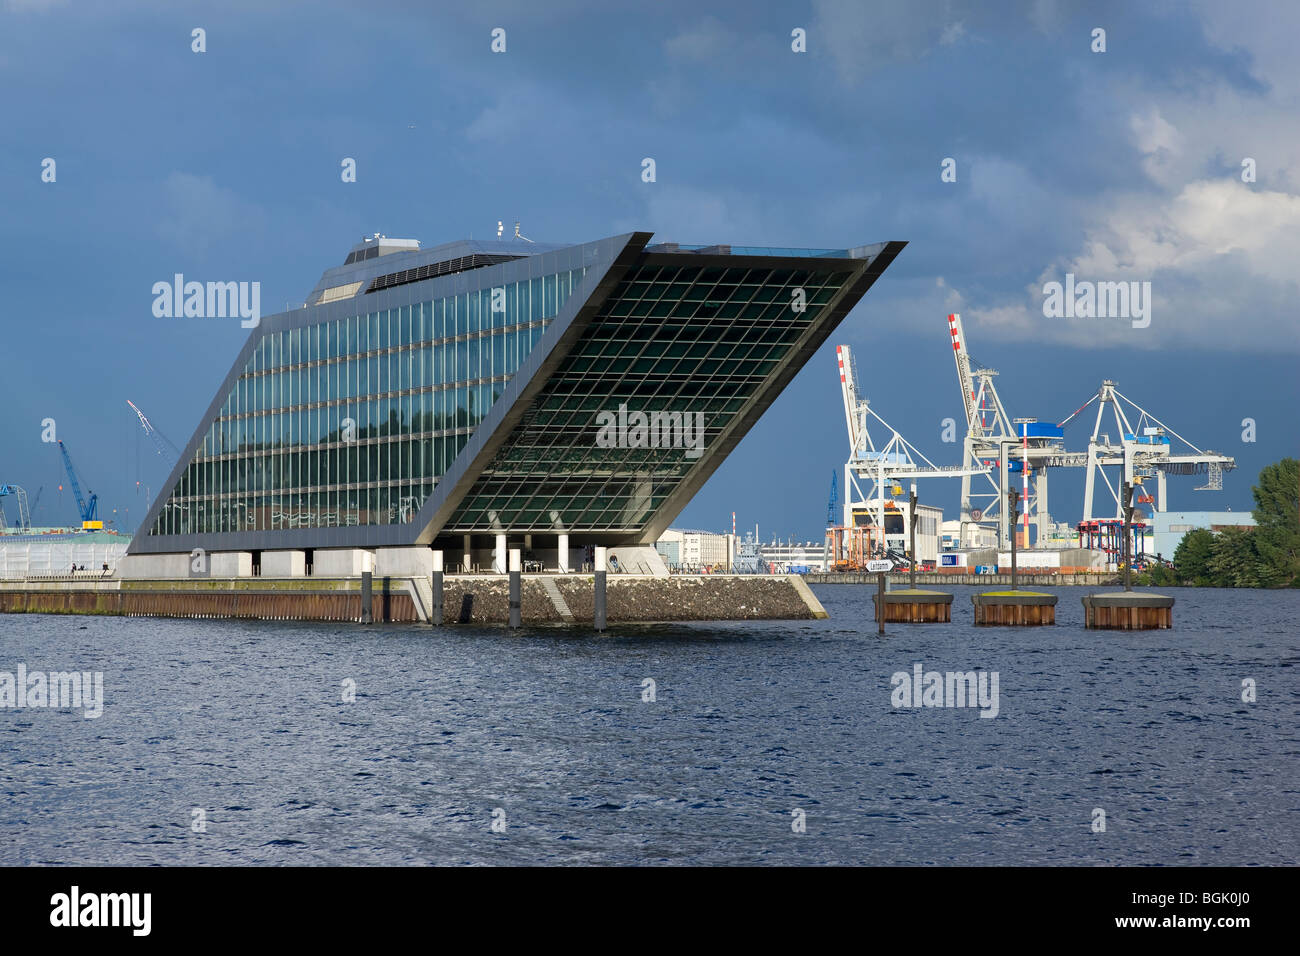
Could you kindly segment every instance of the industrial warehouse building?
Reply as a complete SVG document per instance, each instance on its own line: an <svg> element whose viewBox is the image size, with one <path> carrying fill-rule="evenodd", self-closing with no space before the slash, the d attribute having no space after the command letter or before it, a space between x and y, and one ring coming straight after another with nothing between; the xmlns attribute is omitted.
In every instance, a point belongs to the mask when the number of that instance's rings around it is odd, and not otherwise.
<svg viewBox="0 0 1300 956"><path fill-rule="evenodd" d="M1157 512L1153 515L1154 541L1148 548L1148 553L1161 555L1165 560L1171 560L1184 536L1192 530L1204 529L1216 532L1229 528L1244 529L1255 527L1255 522L1251 513L1224 511L1196 511L1192 512Z"/></svg>
<svg viewBox="0 0 1300 956"><path fill-rule="evenodd" d="M448 555L448 568L504 570L506 549L520 548L533 566L562 571L582 566L588 546L616 547L622 568L665 573L654 542L901 250L902 241L848 249L805 250L651 244L651 233L636 232L576 246L506 241L462 241L425 250L417 242L376 236L353 247L342 265L326 271L302 308L265 318L251 334L118 568L123 577L426 574L435 548Z"/></svg>

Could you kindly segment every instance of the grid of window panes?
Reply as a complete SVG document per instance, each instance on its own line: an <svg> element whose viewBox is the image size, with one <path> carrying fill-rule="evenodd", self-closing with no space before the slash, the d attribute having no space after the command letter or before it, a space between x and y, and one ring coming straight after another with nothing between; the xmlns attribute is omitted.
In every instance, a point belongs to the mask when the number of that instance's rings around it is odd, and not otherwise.
<svg viewBox="0 0 1300 956"><path fill-rule="evenodd" d="M151 529L152 534L190 534L409 523L549 323L582 280L581 268L438 299L265 334Z"/></svg>
<svg viewBox="0 0 1300 956"><path fill-rule="evenodd" d="M699 459L688 456L684 431L679 441L672 415L703 413L703 451L717 439L850 278L851 270L644 265L628 273L582 338L467 495L444 529L456 533L489 531L499 527L514 531L630 531L639 530ZM652 438L628 431L622 448L597 445L600 411L618 413L621 404L629 412L662 413L658 433L662 447L665 420L675 427L666 448L626 447Z"/></svg>

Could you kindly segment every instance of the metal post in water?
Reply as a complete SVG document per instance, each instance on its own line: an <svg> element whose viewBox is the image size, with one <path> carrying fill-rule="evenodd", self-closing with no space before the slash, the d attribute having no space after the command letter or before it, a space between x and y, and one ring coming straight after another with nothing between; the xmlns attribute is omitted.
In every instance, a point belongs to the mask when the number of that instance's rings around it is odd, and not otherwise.
<svg viewBox="0 0 1300 956"><path fill-rule="evenodd" d="M1008 492L1010 526L1012 530L1011 539L1011 590L1018 590L1017 545L1017 537L1014 530L1017 518L1018 492L1013 489Z"/></svg>
<svg viewBox="0 0 1300 956"><path fill-rule="evenodd" d="M876 604L876 608L878 624L878 636L884 636L885 630L886 577L886 573L882 571L878 575L878 588Z"/></svg>
<svg viewBox="0 0 1300 956"><path fill-rule="evenodd" d="M432 625L436 627L442 626L444 601L443 599L444 555L441 550L434 550L433 555L432 596Z"/></svg>
<svg viewBox="0 0 1300 956"><path fill-rule="evenodd" d="M911 487L909 512L910 524L910 563L909 588L913 590L917 589L917 562L916 539L917 507L918 499L914 481Z"/></svg>
<svg viewBox="0 0 1300 956"><path fill-rule="evenodd" d="M593 598L595 630L601 634L606 628L606 548L601 546L595 546L594 594Z"/></svg>
<svg viewBox="0 0 1300 956"><path fill-rule="evenodd" d="M1131 482L1124 482L1122 495L1123 503L1123 522L1122 527L1123 539L1122 558L1124 566L1124 591L1131 591L1131 549L1132 487Z"/></svg>
<svg viewBox="0 0 1300 956"><path fill-rule="evenodd" d="M518 629L521 625L521 550L512 548L509 552L509 628Z"/></svg>
<svg viewBox="0 0 1300 956"><path fill-rule="evenodd" d="M363 571L361 582L361 624L373 624L372 609L372 571Z"/></svg>

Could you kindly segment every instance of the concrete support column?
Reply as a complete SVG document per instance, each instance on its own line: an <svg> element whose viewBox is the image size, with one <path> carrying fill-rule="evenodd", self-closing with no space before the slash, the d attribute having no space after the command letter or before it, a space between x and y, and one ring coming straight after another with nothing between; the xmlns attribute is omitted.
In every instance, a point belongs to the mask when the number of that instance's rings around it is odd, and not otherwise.
<svg viewBox="0 0 1300 956"><path fill-rule="evenodd" d="M525 551L529 551L533 548L532 534L530 533L524 535L524 544L523 548Z"/></svg>
<svg viewBox="0 0 1300 956"><path fill-rule="evenodd" d="M606 629L606 548L598 545L595 549L594 596L593 602L595 630L600 633Z"/></svg>
<svg viewBox="0 0 1300 956"><path fill-rule="evenodd" d="M505 533L499 533L495 535L495 541L493 567L493 572L500 574L506 573L506 548L507 538Z"/></svg>
<svg viewBox="0 0 1300 956"><path fill-rule="evenodd" d="M558 534L558 565L560 573L568 573L570 569L569 566L569 538L568 534L563 532Z"/></svg>
<svg viewBox="0 0 1300 956"><path fill-rule="evenodd" d="M363 571L361 578L361 624L373 624L372 605L372 571Z"/></svg>
<svg viewBox="0 0 1300 956"><path fill-rule="evenodd" d="M468 574L472 569L472 549L471 545L472 539L470 534L463 535L463 571Z"/></svg>
<svg viewBox="0 0 1300 956"><path fill-rule="evenodd" d="M519 628L521 624L521 550L512 548L509 552L509 627L513 629Z"/></svg>
<svg viewBox="0 0 1300 956"><path fill-rule="evenodd" d="M432 606L431 621L433 626L441 626L443 622L443 599L444 555L441 550L434 550L433 555L432 596Z"/></svg>

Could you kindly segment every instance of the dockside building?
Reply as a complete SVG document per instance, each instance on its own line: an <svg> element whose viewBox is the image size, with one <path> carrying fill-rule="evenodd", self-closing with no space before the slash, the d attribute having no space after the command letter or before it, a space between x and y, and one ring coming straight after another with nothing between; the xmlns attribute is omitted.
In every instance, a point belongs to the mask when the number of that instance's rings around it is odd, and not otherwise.
<svg viewBox="0 0 1300 956"><path fill-rule="evenodd" d="M324 275L300 308L265 318L254 328L118 568L123 577L191 577L196 551L212 576L426 572L434 548L444 552L449 570L504 568L506 549L521 548L537 568L577 570L594 544L620 548L622 568L658 572L664 565L653 543L904 247L902 241L839 249L782 249L652 243L650 232L636 232L577 245L467 240L425 249L413 240L365 239Z"/></svg>

